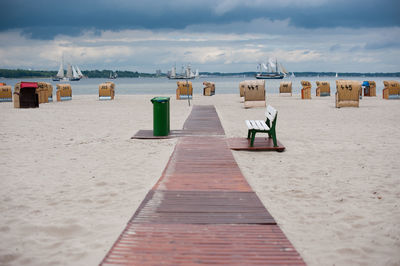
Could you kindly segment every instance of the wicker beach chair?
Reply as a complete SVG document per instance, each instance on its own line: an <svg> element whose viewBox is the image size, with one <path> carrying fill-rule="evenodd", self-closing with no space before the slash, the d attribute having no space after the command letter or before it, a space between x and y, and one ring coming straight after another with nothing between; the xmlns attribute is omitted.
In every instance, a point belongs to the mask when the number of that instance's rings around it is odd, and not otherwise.
<svg viewBox="0 0 400 266"><path fill-rule="evenodd" d="M38 87L37 82L20 82L16 84L15 83L13 96L14 108L35 108L39 107L39 96L37 90Z"/></svg>
<svg viewBox="0 0 400 266"><path fill-rule="evenodd" d="M362 85L364 88L364 96L370 97L372 96L376 96L376 85L375 81L364 81Z"/></svg>
<svg viewBox="0 0 400 266"><path fill-rule="evenodd" d="M326 81L316 81L317 88L316 89L316 96L330 96L330 83Z"/></svg>
<svg viewBox="0 0 400 266"><path fill-rule="evenodd" d="M281 82L280 83L279 92L280 94L285 93L291 94L289 95L292 96L292 82L290 81L283 81Z"/></svg>
<svg viewBox="0 0 400 266"><path fill-rule="evenodd" d="M206 96L210 96L215 95L215 84L214 82L210 82L204 81L203 84L205 87L203 89L203 95Z"/></svg>
<svg viewBox="0 0 400 266"><path fill-rule="evenodd" d="M384 85L383 94L383 99L400 99L400 82L398 81L390 80L392 81L383 81Z"/></svg>
<svg viewBox="0 0 400 266"><path fill-rule="evenodd" d="M37 82L38 86L37 90L39 97L39 104L42 103L48 103L48 102L53 100L53 87L50 83L44 82Z"/></svg>
<svg viewBox="0 0 400 266"><path fill-rule="evenodd" d="M12 87L7 85L0 85L0 102L12 102Z"/></svg>
<svg viewBox="0 0 400 266"><path fill-rule="evenodd" d="M176 98L177 100L184 99L192 99L193 95L193 91L192 82L190 81L178 81L177 84L176 94Z"/></svg>
<svg viewBox="0 0 400 266"><path fill-rule="evenodd" d="M99 85L99 100L113 100L115 96L115 84L112 82L106 82Z"/></svg>
<svg viewBox="0 0 400 266"><path fill-rule="evenodd" d="M244 107L246 108L259 107L264 107L266 106L265 89L265 81L263 80L246 80L244 84Z"/></svg>
<svg viewBox="0 0 400 266"><path fill-rule="evenodd" d="M336 108L347 107L359 107L359 94L361 90L361 83L357 81L345 80L337 80L336 83L336 90L337 90L335 95L336 105L335 103Z"/></svg>
<svg viewBox="0 0 400 266"><path fill-rule="evenodd" d="M302 87L301 92L301 98L304 99L311 99L311 88L312 86L310 82L308 81L306 81L302 80L301 83Z"/></svg>
<svg viewBox="0 0 400 266"><path fill-rule="evenodd" d="M57 84L57 92L56 90L57 101L63 101L72 100L72 89L70 84Z"/></svg>

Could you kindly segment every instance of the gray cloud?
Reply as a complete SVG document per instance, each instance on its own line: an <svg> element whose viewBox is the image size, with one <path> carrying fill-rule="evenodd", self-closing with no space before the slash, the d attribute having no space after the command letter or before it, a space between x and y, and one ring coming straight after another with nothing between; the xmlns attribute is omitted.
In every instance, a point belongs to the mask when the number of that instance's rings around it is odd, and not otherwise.
<svg viewBox="0 0 400 266"><path fill-rule="evenodd" d="M267 1L207 0L203 1L163 0L153 0L151 4L147 1L136 1L118 0L114 1L94 0L81 1L75 0L66 1L42 0L3 0L0 5L2 12L0 19L0 31L22 29L27 36L38 39L52 39L58 34L77 36L86 30L111 30L115 31L127 29L149 29L153 30L168 29L182 29L192 26L206 24L228 25L234 23L250 22L256 19L283 20L288 20L293 27L310 29L344 27L351 28L400 26L400 18L396 12L400 9L400 2L396 0L362 0L350 1L338 0L334 1L314 0L303 1L295 0L285 0L278 3ZM227 28L226 31L237 32L236 28Z"/></svg>
<svg viewBox="0 0 400 266"><path fill-rule="evenodd" d="M361 0L352 1L338 0L283 0L277 1L255 0L214 0L192 1L186 0L152 1L151 6L145 1L114 0L82 1L72 0L65 2L50 0L2 0L0 6L3 12L0 18L0 67L11 68L57 69L63 52L66 60L77 64L83 69L122 69L152 72L156 69L168 70L176 61L177 65L190 63L201 71L217 71L228 72L255 71L257 63L271 56L277 57L289 71L388 72L399 72L400 50L400 25L398 16L394 14L400 5L395 1Z"/></svg>

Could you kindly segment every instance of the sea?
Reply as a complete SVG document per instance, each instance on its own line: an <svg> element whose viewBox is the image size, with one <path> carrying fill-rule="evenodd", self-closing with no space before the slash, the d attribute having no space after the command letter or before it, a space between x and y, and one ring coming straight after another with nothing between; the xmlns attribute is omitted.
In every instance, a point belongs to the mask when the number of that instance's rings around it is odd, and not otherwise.
<svg viewBox="0 0 400 266"><path fill-rule="evenodd" d="M8 85L14 86L17 83L23 81L43 81L51 83L55 89L56 83L67 83L71 84L73 95L98 95L98 90L99 84L109 81L115 82L115 88L116 95L142 95L144 94L157 96L158 95L175 95L177 80L170 80L166 77L150 78L119 78L111 80L106 78L85 78L78 81L62 82L55 82L50 79L43 78L39 79L12 79L0 78L0 82L4 82ZM312 82L312 94L315 94L316 85L316 81L326 81L330 82L331 90L332 95L335 91L335 81L339 79L352 80L356 80L361 82L371 80L375 81L377 85L377 96L382 95L382 91L384 87L383 80L399 80L399 77L365 77L361 76L357 77L349 77L341 76L337 77L327 76L313 77L288 77L281 79L265 80L266 84L266 93L276 94L279 93L280 81L292 81L292 87L293 94L300 94L302 87L300 81L305 80ZM255 76L231 76L227 77L215 76L209 76L207 77L201 77L190 80L193 86L194 94L202 94L203 90L203 82L208 81L215 82L216 90L216 94L232 94L239 93L239 82L246 80L255 80Z"/></svg>

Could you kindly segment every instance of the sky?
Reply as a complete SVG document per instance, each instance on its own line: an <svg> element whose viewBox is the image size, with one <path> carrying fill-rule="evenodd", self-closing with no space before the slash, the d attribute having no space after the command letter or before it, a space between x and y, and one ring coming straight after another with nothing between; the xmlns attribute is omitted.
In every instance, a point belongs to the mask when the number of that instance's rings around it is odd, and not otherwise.
<svg viewBox="0 0 400 266"><path fill-rule="evenodd" d="M158 69L165 73L175 64L179 70L182 65L188 64L202 72L235 72L256 71L258 64L273 56L290 72L318 71L331 72L400 72L400 0L200 0L154 0L150 1L134 0L0 0L0 68L47 70L57 70L64 56L64 62L80 66L81 70L103 69L126 70L153 73Z"/></svg>

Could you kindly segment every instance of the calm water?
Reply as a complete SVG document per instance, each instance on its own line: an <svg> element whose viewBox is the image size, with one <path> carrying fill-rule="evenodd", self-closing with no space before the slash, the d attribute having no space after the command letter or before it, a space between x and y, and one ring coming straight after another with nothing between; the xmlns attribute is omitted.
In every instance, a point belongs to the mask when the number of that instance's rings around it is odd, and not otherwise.
<svg viewBox="0 0 400 266"><path fill-rule="evenodd" d="M170 80L166 78L120 78L112 81L116 84L116 94L149 94L153 95L162 94L175 94L176 86L176 80ZM240 81L254 79L254 77L249 76L245 77L202 77L192 81L195 94L202 94L203 87L202 82L207 81L216 82L216 94L233 94L239 91L238 86ZM333 77L304 77L286 78L282 81L293 81L293 94L299 94L301 89L300 80L309 80L312 84L312 94L315 94L315 90L316 86L315 81L326 81L330 82L332 95L335 91L335 79L346 79L362 81L367 80L374 80L377 85L377 96L381 95L383 87L383 80L398 80L398 78L382 77L369 78L361 77L341 77L337 78ZM83 79L79 81L75 81L67 82L71 84L74 95L98 94L98 84L111 80L107 79L94 78L92 79ZM282 80L266 80L266 93L279 93L279 85ZM0 82L4 82L13 86L22 80L20 79L0 79ZM59 82L55 82L50 79L22 79L24 81L44 81L52 83L54 87Z"/></svg>

